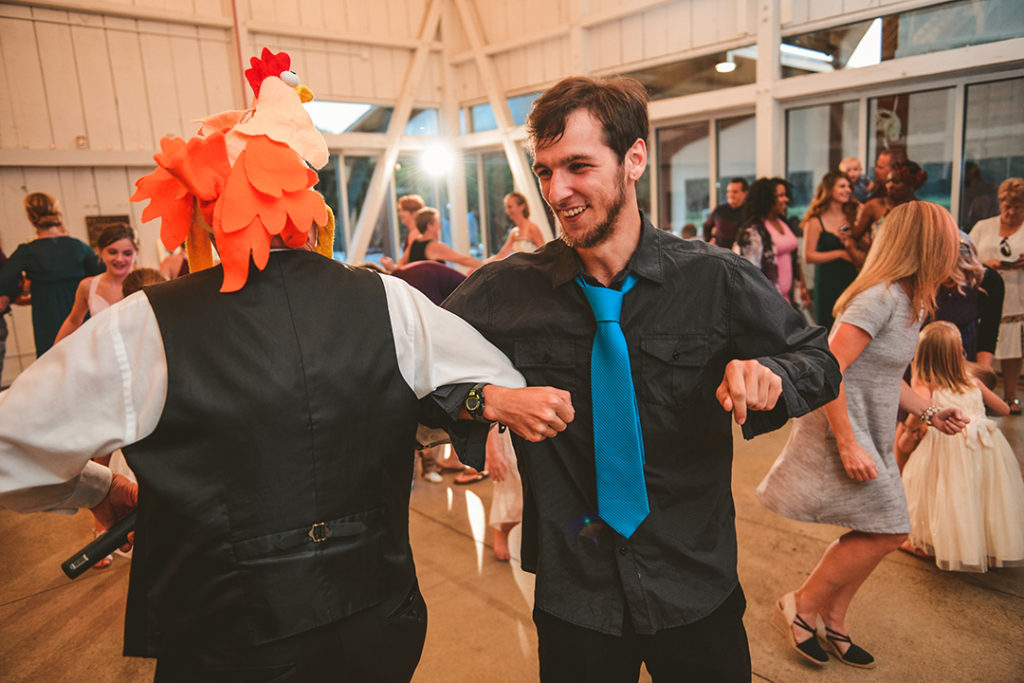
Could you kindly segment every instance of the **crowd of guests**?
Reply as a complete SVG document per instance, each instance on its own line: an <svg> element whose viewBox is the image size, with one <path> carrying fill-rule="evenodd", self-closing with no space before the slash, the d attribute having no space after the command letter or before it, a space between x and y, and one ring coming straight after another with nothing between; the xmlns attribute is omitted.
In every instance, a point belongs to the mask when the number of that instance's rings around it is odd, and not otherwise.
<svg viewBox="0 0 1024 683"><path fill-rule="evenodd" d="M799 224L787 220L792 187L783 178L733 179L726 187L726 202L713 210L704 226L704 240L738 254L758 268L784 299L830 329L829 347L844 375L837 399L795 420L787 444L756 492L763 505L790 519L839 525L850 529L829 545L803 584L779 599L774 616L791 647L812 663L826 664L830 654L853 667L873 667L873 655L853 642L845 625L848 608L862 584L883 558L897 548L933 559L942 570L976 571L1024 562L1024 483L1013 451L989 416L1020 413L1016 396L1024 338L1024 235L1024 180L1012 177L998 187L999 214L979 221L967 236L945 209L914 196L928 177L918 164L889 150L880 155L872 183L863 176L859 160L847 159L823 177ZM37 192L25 198L25 208L39 238L18 248L0 267L0 312L31 294L38 355L76 330L88 319L144 284L164 279L157 271L134 269L139 246L131 227L112 225L98 237L99 256L87 245L67 236L55 199ZM450 262L471 272L485 263L543 247L544 239L521 193L506 195L505 208L513 227L498 253L483 263L440 242L440 213L414 194L399 198L399 217L408 232L405 246L398 260L383 259L382 270L411 284L438 305L466 279ZM494 555L509 560L508 534L523 518L522 487L510 434L495 424L487 438L485 471L461 465L453 451L442 460L437 447L420 448L423 479L439 483L444 467L459 471L454 483L475 483L491 475L495 482L491 519ZM1002 361L1005 401L994 392L993 358ZM182 255L166 265L175 275L189 271ZM803 276L802 261L815 266L811 289ZM697 229L691 224L682 236L696 239ZM103 464L128 469L106 455Z"/></svg>
<svg viewBox="0 0 1024 683"><path fill-rule="evenodd" d="M704 226L704 239L734 251L755 264L793 306L809 308L815 322L830 329L830 347L844 373L839 399L795 421L785 448L756 492L763 505L791 519L839 525L851 529L829 546L802 586L778 600L777 624L793 648L809 661L825 665L830 652L842 662L859 667L873 667L874 658L850 639L845 623L848 607L861 584L885 555L898 548L933 560L943 570L974 571L1024 563L1024 483L1016 456L989 415L1019 414L1018 386L1022 352L1024 240L1024 179L1009 178L998 187L998 214L959 228L950 213L915 196L927 179L926 171L895 149L880 153L872 182L863 177L860 161L851 157L823 176L798 226L786 220L792 188L783 178L733 179L727 186L726 203L713 210ZM802 259L815 267L810 298L800 267ZM993 358L1001 361L1004 400L997 395Z"/></svg>

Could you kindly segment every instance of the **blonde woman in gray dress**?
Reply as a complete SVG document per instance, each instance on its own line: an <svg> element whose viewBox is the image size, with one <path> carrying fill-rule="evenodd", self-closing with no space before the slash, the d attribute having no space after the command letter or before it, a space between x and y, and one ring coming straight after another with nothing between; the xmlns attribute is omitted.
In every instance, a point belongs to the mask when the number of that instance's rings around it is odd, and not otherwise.
<svg viewBox="0 0 1024 683"><path fill-rule="evenodd" d="M774 620L793 648L805 658L821 666L829 661L823 644L843 663L866 668L873 667L875 658L849 640L844 617L857 590L885 555L901 546L910 530L906 499L893 452L898 407L922 418L924 422L948 434L959 432L968 421L958 409L935 406L911 390L902 377L913 356L922 320L934 311L936 290L955 273L959 239L955 221L945 209L929 202L912 201L892 209L858 277L836 301L830 347L844 374L838 397L824 407L795 421L787 445L756 492L761 503L782 515L795 520L839 525L851 529L830 545L803 585L779 599Z"/></svg>

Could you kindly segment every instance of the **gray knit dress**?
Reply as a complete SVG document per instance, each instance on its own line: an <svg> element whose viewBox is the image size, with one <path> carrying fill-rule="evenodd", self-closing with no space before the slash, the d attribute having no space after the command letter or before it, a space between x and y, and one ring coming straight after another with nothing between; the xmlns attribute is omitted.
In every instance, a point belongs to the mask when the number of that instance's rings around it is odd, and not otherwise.
<svg viewBox="0 0 1024 683"><path fill-rule="evenodd" d="M920 323L913 319L912 302L899 284L878 284L857 296L835 322L833 331L842 323L849 323L867 332L873 338L855 361L848 367L843 377L848 412L858 443L871 454L878 468L878 477L868 482L859 482L849 477L844 470L833 433L821 408L794 421L790 436L782 452L756 491L758 499L769 509L794 520L832 524L872 533L909 533L910 527L904 490L893 452L901 379L915 352Z"/></svg>

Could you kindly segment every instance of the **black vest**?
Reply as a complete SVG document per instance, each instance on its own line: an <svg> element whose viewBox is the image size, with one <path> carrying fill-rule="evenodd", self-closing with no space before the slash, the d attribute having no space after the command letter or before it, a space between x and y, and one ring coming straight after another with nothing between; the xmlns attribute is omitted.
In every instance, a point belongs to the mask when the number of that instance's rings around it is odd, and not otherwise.
<svg viewBox="0 0 1024 683"><path fill-rule="evenodd" d="M274 252L264 272L251 267L246 286L239 293L219 294L223 273L219 267L146 289L163 337L169 379L166 403L154 434L123 450L140 486L137 528L125 626L125 654L151 656L184 648L217 649L270 642L332 622L409 590L415 577L408 537L408 506L417 410L417 398L399 373L384 287L377 275L346 267L309 252Z"/></svg>

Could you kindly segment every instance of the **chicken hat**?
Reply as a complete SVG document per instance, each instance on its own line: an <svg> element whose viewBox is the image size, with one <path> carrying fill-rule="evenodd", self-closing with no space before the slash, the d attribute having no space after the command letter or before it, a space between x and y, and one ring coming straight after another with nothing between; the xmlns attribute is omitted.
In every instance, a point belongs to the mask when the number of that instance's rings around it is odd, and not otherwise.
<svg viewBox="0 0 1024 683"><path fill-rule="evenodd" d="M329 161L326 143L302 105L314 96L290 68L290 56L263 48L260 58L253 57L245 75L255 94L253 105L247 110L222 112L199 120L200 130L188 141L168 136L160 139L161 152L153 156L158 168L138 180L131 201L151 200L142 215L143 222L161 218L161 241L169 251L186 242L190 269L199 270L213 265L210 235L215 240L225 273L220 292L239 291L247 280L250 258L260 271L267 265L272 237L278 236L291 249L304 245L314 224L317 230L317 252L329 257L333 255L334 216L321 195L312 189L319 179L314 168L321 168Z"/></svg>

